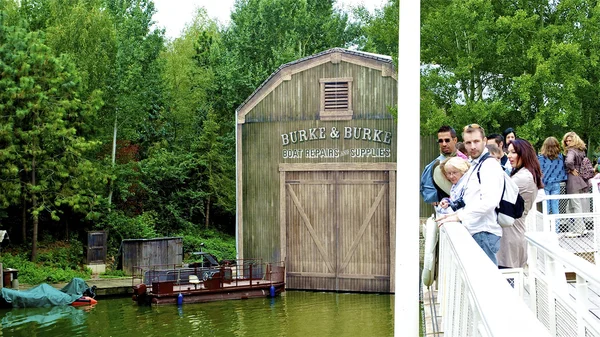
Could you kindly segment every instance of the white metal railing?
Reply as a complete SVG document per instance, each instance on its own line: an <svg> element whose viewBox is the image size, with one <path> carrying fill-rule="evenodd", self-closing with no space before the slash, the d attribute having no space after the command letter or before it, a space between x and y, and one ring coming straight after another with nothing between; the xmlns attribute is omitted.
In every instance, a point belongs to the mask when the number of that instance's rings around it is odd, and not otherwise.
<svg viewBox="0 0 600 337"><path fill-rule="evenodd" d="M530 306L536 317L548 330L552 336L600 336L600 321L594 312L600 311L600 270L596 264L599 260L598 249L598 239L600 232L600 191L598 187L599 180L592 180L591 194L554 195L542 197L542 212L533 209L527 217L528 266L526 288L528 292ZM562 206L569 199L581 199L590 206L581 213L571 213L561 212L567 207L559 207L559 214L548 214L547 200L559 200ZM578 226L585 225L585 231L573 237L562 224L574 225L577 221L582 221ZM574 274L574 284L567 281L566 272Z"/></svg>
<svg viewBox="0 0 600 337"><path fill-rule="evenodd" d="M550 336L547 329L538 321L533 313L509 284L497 268L472 238L462 224L451 222L443 225L440 229L440 275L438 279L439 289L440 308L443 319L443 332L445 336L505 336L509 337L524 336Z"/></svg>
<svg viewBox="0 0 600 337"><path fill-rule="evenodd" d="M600 180L592 180L592 193L586 194L547 196L542 197L542 213L535 207L530 211L526 221L526 239L528 243L528 264L524 269L498 270L460 223L447 223L440 228L439 241L440 271L437 284L439 285L438 298L441 313L443 334L449 336L591 336L600 336L600 268L591 262L599 263L600 213ZM567 213L565 205L569 199L582 199L590 205L580 213ZM586 226L582 236L572 237L565 234L569 229L564 224L573 225L578 219ZM548 214L547 199L560 201L559 214ZM568 246L570 241L588 241L583 253ZM575 274L575 283L567 282L565 271ZM511 287L506 279L511 280Z"/></svg>
<svg viewBox="0 0 600 337"><path fill-rule="evenodd" d="M540 322L546 327L552 336L600 336L600 320L589 311L598 307L589 300L590 289L600 289L600 271L598 267L566 250L560 247L555 233L529 232L525 234L528 242L528 263L529 269L528 282L530 306ZM575 287L568 283L565 276L565 268L573 271L576 276Z"/></svg>

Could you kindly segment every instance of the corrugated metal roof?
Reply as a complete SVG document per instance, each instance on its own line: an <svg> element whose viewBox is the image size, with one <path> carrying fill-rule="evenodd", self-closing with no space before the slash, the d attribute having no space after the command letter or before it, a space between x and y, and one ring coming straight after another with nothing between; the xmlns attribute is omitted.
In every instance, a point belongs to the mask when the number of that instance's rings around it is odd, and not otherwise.
<svg viewBox="0 0 600 337"><path fill-rule="evenodd" d="M272 78L282 70L288 67L316 58L329 54L340 52L338 53L353 55L376 60L382 62L393 64L391 56L384 55L359 51L350 50L342 48L332 48L319 53L308 56L282 65L275 71L236 109L236 116L240 109L258 93Z"/></svg>

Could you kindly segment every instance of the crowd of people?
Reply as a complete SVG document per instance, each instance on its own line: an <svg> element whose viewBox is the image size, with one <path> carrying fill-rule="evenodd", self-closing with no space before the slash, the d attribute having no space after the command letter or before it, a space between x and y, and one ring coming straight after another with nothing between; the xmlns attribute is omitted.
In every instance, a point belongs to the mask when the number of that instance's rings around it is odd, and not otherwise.
<svg viewBox="0 0 600 337"><path fill-rule="evenodd" d="M432 204L438 213L437 222L440 227L447 222L461 222L476 242L493 262L500 268L520 268L525 266L527 259L527 251L525 237L525 218L532 208L539 193L550 195L560 194L560 183L566 182L566 194L587 193L591 181L585 160L586 145L575 132L567 132L560 143L556 137L546 138L538 154L531 143L524 139L518 138L513 128L508 128L501 134L491 134L486 136L484 128L477 124L469 124L462 129L462 137L463 141L459 143L456 131L451 126L442 126L438 131L438 142L441 155L427 166L421 178L421 193L425 201ZM525 209L521 217L515 220L513 226L501 227L498 222L496 210L500 202L504 186L504 175L508 175L518 187L519 192L525 203ZM572 236L585 235L585 226L583 221L572 221L565 232ZM582 199L568 199L567 213L582 213ZM559 214L558 200L547 200L549 214ZM599 167L600 159L597 159L594 178L600 179ZM562 231L557 222L556 231ZM427 195L426 191L434 191Z"/></svg>

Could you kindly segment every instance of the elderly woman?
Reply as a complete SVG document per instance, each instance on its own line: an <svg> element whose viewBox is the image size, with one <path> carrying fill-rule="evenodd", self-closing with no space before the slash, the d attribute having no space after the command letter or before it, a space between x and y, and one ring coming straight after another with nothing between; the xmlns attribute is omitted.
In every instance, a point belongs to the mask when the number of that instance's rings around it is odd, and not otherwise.
<svg viewBox="0 0 600 337"><path fill-rule="evenodd" d="M497 254L498 264L499 268L520 268L524 267L527 261L527 252L526 241L524 236L525 230L525 220L528 213L532 207L537 195L538 189L543 188L541 169L534 148L528 141L518 138L511 141L508 147L508 157L512 167L511 178L519 188L519 193L525 201L525 208L522 216L514 221L513 227L502 227L502 236L500 242L500 248Z"/></svg>
<svg viewBox="0 0 600 337"><path fill-rule="evenodd" d="M450 190L450 198L443 198L436 210L438 213L445 214L453 213L455 211L463 207L462 198L464 189L468 178L464 178L465 174L469 169L470 165L468 161L458 156L456 157L452 157L442 162L440 165L442 172L448 181L452 182L452 186Z"/></svg>
<svg viewBox="0 0 600 337"><path fill-rule="evenodd" d="M565 157L565 167L568 174L566 186L566 193L571 194L586 193L589 186L588 183L578 174L581 168L581 164L585 156L586 145L575 132L569 132L564 135L562 141ZM579 218L571 220L570 236L583 235L585 230L583 219ZM569 199L567 205L567 213L581 213L583 210L582 203L583 199L578 198L574 199Z"/></svg>

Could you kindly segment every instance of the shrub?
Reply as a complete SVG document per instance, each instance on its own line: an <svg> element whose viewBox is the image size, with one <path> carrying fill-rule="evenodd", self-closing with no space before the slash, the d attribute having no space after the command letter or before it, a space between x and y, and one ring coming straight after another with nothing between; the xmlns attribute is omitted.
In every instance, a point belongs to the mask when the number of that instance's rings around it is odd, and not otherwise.
<svg viewBox="0 0 600 337"><path fill-rule="evenodd" d="M79 263L81 260L81 255L73 255L72 249L76 250L79 248L73 248L69 245L58 245L54 244L51 249L48 248L40 249L39 258L37 262L31 262L28 257L29 253L27 250L15 249L11 251L5 251L0 257L0 262L2 262L4 267L14 268L18 270L18 278L21 284L36 285L42 283L54 283L69 282L72 278L77 277L85 279L89 279L91 275L91 269L83 269ZM72 260L74 256L76 259Z"/></svg>
<svg viewBox="0 0 600 337"><path fill-rule="evenodd" d="M184 254L187 258L186 261L189 262L194 258L189 255L193 252L205 251L213 254L218 260L229 259L235 259L236 257L235 237L210 229L209 230L205 230L194 233L187 232L179 235L183 237ZM204 246L200 245L204 242Z"/></svg>

